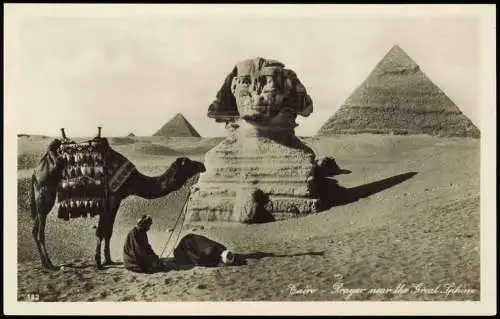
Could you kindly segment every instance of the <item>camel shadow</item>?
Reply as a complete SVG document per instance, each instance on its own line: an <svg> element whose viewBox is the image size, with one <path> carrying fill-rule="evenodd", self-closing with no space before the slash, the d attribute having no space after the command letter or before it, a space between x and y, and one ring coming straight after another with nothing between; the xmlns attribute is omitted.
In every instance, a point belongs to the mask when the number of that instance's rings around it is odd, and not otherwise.
<svg viewBox="0 0 500 319"><path fill-rule="evenodd" d="M122 262L114 262L111 264L105 264L103 265L103 269L116 268L124 268L124 263Z"/></svg>
<svg viewBox="0 0 500 319"><path fill-rule="evenodd" d="M408 172L359 186L351 188L346 188L339 185L337 180L328 178L323 178L320 183L319 188L320 204L318 208L319 211L327 210L333 207L349 204L357 201L362 198L365 198L379 192L392 187L409 179L416 175L418 172Z"/></svg>
<svg viewBox="0 0 500 319"><path fill-rule="evenodd" d="M68 263L64 263L58 266L61 266L59 267L78 269L83 269L91 267L96 267L94 264L72 262ZM100 269L117 268L124 268L124 266L123 262L113 262L110 264L103 264Z"/></svg>
<svg viewBox="0 0 500 319"><path fill-rule="evenodd" d="M173 270L186 270L195 267L191 265L183 265L174 263L173 258L159 258L162 262L162 266L157 269L149 271L139 271L129 270L133 272L144 273L150 273L165 272ZM78 269L95 268L101 270L117 268L115 269L126 269L123 262L114 262L111 264L103 264L101 268L97 267L95 265L85 264L71 263L61 264L66 268Z"/></svg>

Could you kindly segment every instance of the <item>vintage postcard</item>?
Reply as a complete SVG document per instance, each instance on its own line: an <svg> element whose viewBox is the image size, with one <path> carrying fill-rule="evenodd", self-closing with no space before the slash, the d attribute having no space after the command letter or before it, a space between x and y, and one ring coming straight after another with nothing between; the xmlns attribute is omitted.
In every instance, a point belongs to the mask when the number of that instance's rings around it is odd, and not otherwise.
<svg viewBox="0 0 500 319"><path fill-rule="evenodd" d="M356 314L496 314L496 228L496 144L495 5L353 5L7 4L5 8L4 131L4 313L9 314L125 314L129 315L220 314L350 315Z"/></svg>

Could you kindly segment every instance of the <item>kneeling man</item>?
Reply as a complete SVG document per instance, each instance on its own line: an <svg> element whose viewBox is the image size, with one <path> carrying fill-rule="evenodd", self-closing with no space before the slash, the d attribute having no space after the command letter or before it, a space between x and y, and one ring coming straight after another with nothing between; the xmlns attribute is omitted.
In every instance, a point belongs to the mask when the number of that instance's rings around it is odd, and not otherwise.
<svg viewBox="0 0 500 319"><path fill-rule="evenodd" d="M129 232L126 238L123 251L123 261L126 269L137 272L151 272L157 269L160 265L160 258L154 251L150 245L148 239L147 232L150 228L152 224L152 217L144 214L138 221L136 226Z"/></svg>

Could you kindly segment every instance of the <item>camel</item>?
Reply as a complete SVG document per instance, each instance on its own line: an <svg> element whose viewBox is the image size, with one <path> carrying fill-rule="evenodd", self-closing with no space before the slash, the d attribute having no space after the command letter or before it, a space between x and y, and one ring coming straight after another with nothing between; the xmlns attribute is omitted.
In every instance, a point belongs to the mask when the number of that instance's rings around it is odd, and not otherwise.
<svg viewBox="0 0 500 319"><path fill-rule="evenodd" d="M98 136L88 142L99 142L106 150L103 154L107 165L103 173L109 181L112 176L117 176L117 171L124 167L128 167L128 171L122 179L118 188L114 184L109 187L103 204L103 208L98 215L98 224L96 228L97 243L94 256L97 268L102 269L104 265L117 264L112 261L110 251L110 241L112 236L114 223L121 201L131 195L137 196L148 199L155 199L166 195L182 187L188 179L205 171L204 165L185 157L179 157L170 165L162 175L153 177L142 175L128 159L110 147L106 138L101 138L100 127ZM59 151L62 144L71 140L66 137L63 129L61 129L63 137L61 141L58 137L52 141L33 173L31 181L30 197L31 215L33 222L32 233L44 268L51 270L58 270L61 266L55 266L51 261L45 245L45 235L46 219L56 202L63 178L64 156ZM104 240L104 263L101 263L101 248Z"/></svg>

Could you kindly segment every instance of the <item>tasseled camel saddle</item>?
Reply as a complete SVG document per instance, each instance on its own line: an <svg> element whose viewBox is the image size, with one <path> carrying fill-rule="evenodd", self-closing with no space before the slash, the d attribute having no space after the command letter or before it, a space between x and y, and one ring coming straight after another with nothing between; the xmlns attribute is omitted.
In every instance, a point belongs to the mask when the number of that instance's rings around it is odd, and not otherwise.
<svg viewBox="0 0 500 319"><path fill-rule="evenodd" d="M101 138L100 133L101 128L99 126L99 134L95 138L81 143L77 143L65 137L64 129L61 129L63 136L63 140L57 150L57 156L61 159L62 174L60 183L58 189L58 200L59 204L58 217L65 220L72 218L85 217L93 217L107 211L106 203L109 191L116 191L130 175L135 168L135 166L127 160L122 163L121 167L111 167L111 148L106 138Z"/></svg>

